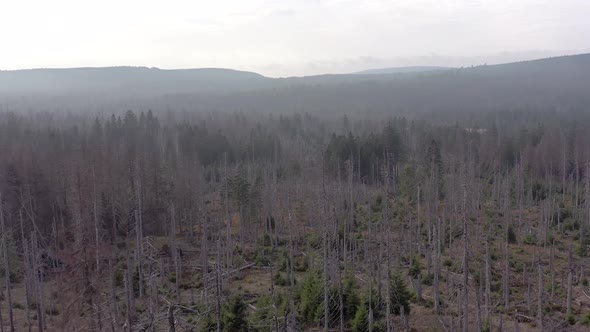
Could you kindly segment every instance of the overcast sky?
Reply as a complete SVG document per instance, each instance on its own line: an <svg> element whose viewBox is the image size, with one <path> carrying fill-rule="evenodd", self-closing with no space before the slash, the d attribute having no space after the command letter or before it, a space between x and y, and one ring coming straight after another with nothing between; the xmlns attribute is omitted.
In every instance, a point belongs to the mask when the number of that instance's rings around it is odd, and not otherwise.
<svg viewBox="0 0 590 332"><path fill-rule="evenodd" d="M76 0L0 0L0 69L129 65L171 68L223 67L254 71L270 76L283 76L349 72L372 68L414 65L470 66L475 64L503 62L563 54L581 53L590 51L590 0L341 0L115 0L88 1Z"/></svg>

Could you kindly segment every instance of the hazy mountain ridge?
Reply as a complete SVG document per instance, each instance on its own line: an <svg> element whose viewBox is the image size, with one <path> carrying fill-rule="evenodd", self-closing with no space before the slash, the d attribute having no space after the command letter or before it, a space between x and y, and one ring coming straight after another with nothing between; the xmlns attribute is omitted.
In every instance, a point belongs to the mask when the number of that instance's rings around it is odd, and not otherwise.
<svg viewBox="0 0 590 332"><path fill-rule="evenodd" d="M45 69L39 69L8 71L0 71L0 92L27 93L58 93L81 92L115 92L121 89L130 89L130 92L142 93L188 93L196 90L235 89L264 81L266 78L259 74L229 69L209 68L164 70L156 68L138 67L88 67L86 68Z"/></svg>
<svg viewBox="0 0 590 332"><path fill-rule="evenodd" d="M383 68L369 69L352 73L352 74L363 75L374 75L389 74L412 73L428 72L445 70L452 69L452 67L432 66L408 66L406 67L399 67Z"/></svg>
<svg viewBox="0 0 590 332"><path fill-rule="evenodd" d="M410 73L360 75L356 74L324 75L282 78L269 78L256 73L225 69L189 69L169 70L141 67L78 68L70 69L42 69L11 71L0 71L0 100L6 108L16 109L35 106L54 107L93 105L108 99L114 109L143 106L156 108L163 107L180 107L185 109L248 110L292 110L313 112L317 110L350 111L361 109L385 112L393 111L408 112L446 110L469 110L532 108L539 107L552 109L579 108L589 109L590 101L590 53L513 63Z"/></svg>

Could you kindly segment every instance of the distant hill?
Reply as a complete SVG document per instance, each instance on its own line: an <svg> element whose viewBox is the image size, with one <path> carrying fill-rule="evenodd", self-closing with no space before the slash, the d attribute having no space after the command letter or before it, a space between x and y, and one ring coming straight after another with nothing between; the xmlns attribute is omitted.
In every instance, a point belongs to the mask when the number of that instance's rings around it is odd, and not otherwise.
<svg viewBox="0 0 590 332"><path fill-rule="evenodd" d="M76 108L100 105L103 110L144 107L165 109L170 108L209 110L222 110L297 111L306 112L339 111L412 112L445 110L464 111L506 110L527 108L562 109L573 108L590 110L590 53L496 65L419 71L408 69L398 75L372 73L368 74L323 75L283 78L270 78L255 73L224 69L194 69L168 70L140 67L124 67L22 70L14 71L0 71L0 107L12 109L47 108Z"/></svg>
<svg viewBox="0 0 590 332"><path fill-rule="evenodd" d="M111 67L93 68L44 69L39 69L8 71L0 71L0 93L26 93L63 94L84 92L89 93L106 93L119 92L145 94L190 93L197 91L211 91L220 89L231 90L259 87L268 79L259 74L229 69L208 68L196 69L165 70L156 68L138 67Z"/></svg>
<svg viewBox="0 0 590 332"><path fill-rule="evenodd" d="M394 67L390 68L370 69L352 73L352 74L365 75L374 75L387 74L410 73L415 73L435 71L439 71L444 70L451 69L450 67L430 66L409 66L407 67Z"/></svg>

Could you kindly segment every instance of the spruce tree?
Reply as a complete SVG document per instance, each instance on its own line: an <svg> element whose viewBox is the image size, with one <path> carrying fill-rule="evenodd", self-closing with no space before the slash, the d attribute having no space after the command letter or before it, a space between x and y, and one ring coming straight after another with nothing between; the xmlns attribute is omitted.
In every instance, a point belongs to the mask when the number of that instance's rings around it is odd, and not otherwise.
<svg viewBox="0 0 590 332"><path fill-rule="evenodd" d="M244 331L249 331L248 321L246 320L247 311L246 305L240 296L232 296L229 300L224 306L222 314L222 321L223 331L231 332Z"/></svg>
<svg viewBox="0 0 590 332"><path fill-rule="evenodd" d="M391 282L390 295L392 312L396 315L400 315L402 312L402 307L404 315L410 315L410 304L411 294L408 289L406 284L400 272L396 270L396 272L392 274Z"/></svg>

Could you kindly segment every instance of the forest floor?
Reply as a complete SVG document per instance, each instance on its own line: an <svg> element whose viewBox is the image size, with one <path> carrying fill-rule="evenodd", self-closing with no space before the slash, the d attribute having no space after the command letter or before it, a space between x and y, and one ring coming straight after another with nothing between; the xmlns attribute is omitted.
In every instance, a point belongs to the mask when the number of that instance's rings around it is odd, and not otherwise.
<svg viewBox="0 0 590 332"><path fill-rule="evenodd" d="M571 240L572 236L560 234L554 237L553 262L550 262L551 246L524 244L522 240L509 246L511 261L510 293L511 309L506 314L501 314L502 293L501 278L504 265L503 242L496 241L491 248L494 258L491 263L493 272L492 325L495 330L522 331L539 331L537 318L538 302L536 286L537 273L526 274L526 265L533 266L540 254L544 272L544 330L565 331L589 331L590 327L583 319L590 314L590 299L586 277L576 275L572 293L573 313L576 321L569 325L566 320L564 297L561 293L566 292L569 250L577 244ZM257 248L245 246L234 260L235 270L224 282L224 293L240 294L247 304L251 315L256 309L256 301L260 296L269 295L274 291L288 293L291 287L273 284L271 273L280 273L286 277L286 272L281 272L248 260L243 257L255 257ZM183 287L181 301L187 306L201 302L210 310L214 310L215 296L213 291L204 292L200 268L202 260L197 233L192 239L186 233L178 235L178 247L182 249L182 278L194 286ZM422 288L423 302L412 301L409 322L410 331L451 331L458 330L461 318L455 306L437 315L432 307L433 297L433 287L425 284ZM441 261L450 260L453 264L441 267L441 295L445 302L457 300L460 289L461 272L457 273L456 267L460 262L461 240L457 239L450 250L443 255ZM77 303L73 298L71 303L44 303L46 331L58 331L68 317L64 317L64 309ZM14 320L16 331L28 330L25 312L25 288L23 284L14 284L12 290ZM473 275L469 278L470 326L477 324L477 310L476 283ZM356 261L361 263L354 272L359 290L367 289L366 281L371 278L360 254ZM44 286L45 299L55 298L51 293L63 291L65 286L55 279L48 279ZM5 290L0 305L5 331L9 325ZM525 218L525 227L538 227L536 211L530 211L529 218ZM167 237L150 237L149 241L155 249L169 242ZM37 331L37 314L35 306L30 306L31 331ZM110 331L109 312L103 307L102 330ZM119 289L118 300L122 317L124 317L124 299L123 290ZM174 280L163 278L164 288L174 290ZM294 273L296 283L302 282L306 272L299 271ZM208 258L209 262L215 262L216 252L211 250ZM408 287L414 288L416 282L406 275ZM106 295L109 290L103 280L100 292ZM156 330L165 329L166 323L163 319ZM297 252L304 252L305 247L297 247ZM198 323L199 317L193 317L194 326ZM137 301L144 309L148 304ZM234 228L234 236L238 237L238 230ZM479 298L484 313L483 298ZM192 325L185 320L185 326ZM560 296L550 297L559 292Z"/></svg>

